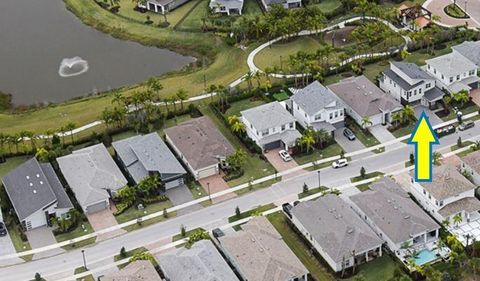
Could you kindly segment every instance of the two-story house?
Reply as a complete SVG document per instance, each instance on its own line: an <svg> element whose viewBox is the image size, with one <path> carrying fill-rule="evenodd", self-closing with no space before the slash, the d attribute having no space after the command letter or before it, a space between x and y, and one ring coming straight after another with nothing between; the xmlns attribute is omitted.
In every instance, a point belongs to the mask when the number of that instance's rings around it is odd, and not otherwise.
<svg viewBox="0 0 480 281"><path fill-rule="evenodd" d="M447 164L435 168L432 173L432 182L414 182L412 179L411 188L411 193L417 200L433 217L442 222L448 219L453 225L453 217L458 214L462 216L462 220L468 221L476 219L480 216L478 212L480 209L480 201L475 198L474 194L476 186L463 176L459 170L453 165Z"/></svg>
<svg viewBox="0 0 480 281"><path fill-rule="evenodd" d="M389 94L403 105L412 105L421 104L431 109L436 108L437 102L443 99L444 92L436 86L435 79L415 64L411 63L391 61L390 64L390 68L384 71L379 81L379 85L382 90Z"/></svg>
<svg viewBox="0 0 480 281"><path fill-rule="evenodd" d="M210 0L209 6L212 12L219 13L227 15L241 15L244 3L244 1L242 0Z"/></svg>
<svg viewBox="0 0 480 281"><path fill-rule="evenodd" d="M317 81L315 81L310 84L293 95L290 99L290 108L291 112L296 119L304 128L311 127L316 130L325 130L326 132L333 133L335 129L344 127L344 107L341 101L327 88Z"/></svg>
<svg viewBox="0 0 480 281"><path fill-rule="evenodd" d="M453 46L452 48L453 52L456 52L463 56L472 62L478 67L480 67L480 41L466 41L458 45Z"/></svg>
<svg viewBox="0 0 480 281"><path fill-rule="evenodd" d="M276 101L270 103L258 106L247 110L241 111L241 121L244 123L247 135L263 150L270 150L280 148L288 150L296 144L296 140L301 137L301 135L296 128L295 119L286 109L283 105Z"/></svg>
<svg viewBox="0 0 480 281"><path fill-rule="evenodd" d="M466 90L469 92L473 89L477 89L480 78L477 75L478 66L455 50L454 52L431 59L426 60L426 66L423 67L429 74L436 78L437 87L444 89L450 93L456 93L462 90Z"/></svg>
<svg viewBox="0 0 480 281"><path fill-rule="evenodd" d="M261 0L262 8L266 11L270 10L272 6L276 5L280 5L287 9L296 8L298 8L302 6L302 1L300 0Z"/></svg>

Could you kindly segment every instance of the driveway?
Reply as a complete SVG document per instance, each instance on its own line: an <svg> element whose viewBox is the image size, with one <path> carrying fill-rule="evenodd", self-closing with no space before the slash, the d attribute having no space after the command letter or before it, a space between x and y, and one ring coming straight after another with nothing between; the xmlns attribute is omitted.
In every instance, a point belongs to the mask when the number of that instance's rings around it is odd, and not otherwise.
<svg viewBox="0 0 480 281"><path fill-rule="evenodd" d="M191 201L194 199L191 192L186 185L183 185L170 189L165 192L165 194L170 200L174 206L180 205L187 202ZM190 206L177 211L177 214L180 215L186 214L200 209L204 207L200 204L196 204L191 206Z"/></svg>
<svg viewBox="0 0 480 281"><path fill-rule="evenodd" d="M47 227L45 226L43 227L36 228L32 230L26 231L26 235L30 244L31 248L34 249L41 248L52 244L56 244L57 242L53 233L53 228ZM59 254L66 251L60 248L56 249L47 251L36 254L33 257L33 259L38 259Z"/></svg>
<svg viewBox="0 0 480 281"><path fill-rule="evenodd" d="M351 152L367 148L363 145L364 144L357 139L356 139L352 141L349 140L344 136L343 131L344 128L340 128L335 130L334 135L335 140L342 148L346 153ZM361 154L352 157L353 159L362 158L369 155L373 155L373 153L371 152L366 152Z"/></svg>
<svg viewBox="0 0 480 281"><path fill-rule="evenodd" d="M463 26L467 22L469 27L480 27L480 0L469 0L467 4L467 12L471 18L469 19L458 19L451 17L445 13L444 8L448 5L453 3L453 0L431 0L426 2L423 6L427 9L431 11L433 15L441 17L440 18L439 22L444 25L449 27L458 26ZM457 4L464 10L464 1L458 1Z"/></svg>
<svg viewBox="0 0 480 281"><path fill-rule="evenodd" d="M471 96L473 102L479 106L480 106L480 89L475 89L477 90L473 90L470 92L470 96Z"/></svg>
<svg viewBox="0 0 480 281"><path fill-rule="evenodd" d="M210 194L214 194L221 191L229 189L231 187L225 182L226 181L222 178L223 174L222 172L221 174L208 177L199 180L199 182L205 190L206 191L210 190ZM213 198L212 202L213 204L221 202L237 196L235 193L230 193L219 197Z"/></svg>
<svg viewBox="0 0 480 281"><path fill-rule="evenodd" d="M113 214L113 210L106 209L102 211L87 215L88 220L95 231L102 230L114 226L118 224ZM124 229L119 229L105 234L98 235L96 240L97 242L105 240L114 237L118 236L126 232ZM114 206L112 202L110 206Z"/></svg>
<svg viewBox="0 0 480 281"><path fill-rule="evenodd" d="M379 125L375 125L377 126L370 127L369 130L374 137L381 143L385 143L396 139L394 135L388 131L387 126ZM385 147L386 151L399 148L406 145L402 142L398 142L396 143Z"/></svg>
<svg viewBox="0 0 480 281"><path fill-rule="evenodd" d="M428 108L420 105L414 108L415 114L415 118L416 116L417 120L419 119L422 112L424 112L428 118L432 126L434 126L442 123L445 122L432 111Z"/></svg>
<svg viewBox="0 0 480 281"><path fill-rule="evenodd" d="M273 167L279 172L280 172L292 169L298 167L298 164L293 159L290 161L286 162L280 157L279 152L279 151L283 149L273 149L275 150L271 150L266 153L264 153L264 155ZM285 176L285 178L296 176L307 171L303 170L298 170L300 171Z"/></svg>
<svg viewBox="0 0 480 281"><path fill-rule="evenodd" d="M5 235L7 236L1 237L0 238L0 256L15 253L16 251L9 234ZM1 260L0 262L0 266L4 266L21 262L23 262L23 260L19 258L14 258L6 260ZM0 208L0 222L3 222L3 218L2 213Z"/></svg>

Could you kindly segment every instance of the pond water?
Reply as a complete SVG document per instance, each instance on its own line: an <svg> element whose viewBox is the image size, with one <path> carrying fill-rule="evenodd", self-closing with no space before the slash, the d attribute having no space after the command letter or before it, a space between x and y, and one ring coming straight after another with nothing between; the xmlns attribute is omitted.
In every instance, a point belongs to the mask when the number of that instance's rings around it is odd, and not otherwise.
<svg viewBox="0 0 480 281"><path fill-rule="evenodd" d="M11 93L13 97L13 104L24 105L47 102L61 102L69 99L140 82L152 76L157 76L166 72L180 69L195 59L168 50L143 46L137 43L119 40L85 25L73 14L67 10L62 0L0 0L0 92Z"/></svg>

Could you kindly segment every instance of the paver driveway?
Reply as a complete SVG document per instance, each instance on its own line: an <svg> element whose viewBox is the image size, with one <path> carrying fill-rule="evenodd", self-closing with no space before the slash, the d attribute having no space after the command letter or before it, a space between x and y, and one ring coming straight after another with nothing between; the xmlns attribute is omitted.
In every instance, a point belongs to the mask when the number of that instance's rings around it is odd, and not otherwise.
<svg viewBox="0 0 480 281"><path fill-rule="evenodd" d="M298 165L293 159L290 161L286 162L280 157L279 152L279 151L283 149L273 149L275 150L271 150L266 153L264 153L264 155L273 167L279 172L280 172L292 169L299 166ZM287 175L283 177L286 178L299 175L300 174L306 172L305 170L298 170L300 171Z"/></svg>
<svg viewBox="0 0 480 281"><path fill-rule="evenodd" d="M467 22L469 27L480 27L480 0L467 0L467 13L472 17L469 19L457 19L449 16L445 13L444 8L448 5L453 3L453 0L431 0L426 2L423 6L427 9L431 11L433 15L441 17L440 18L439 22L444 25L449 26L463 26ZM457 1L457 6L458 4L463 10L465 6L465 1Z"/></svg>
<svg viewBox="0 0 480 281"><path fill-rule="evenodd" d="M102 211L87 215L88 220L95 231L98 231L118 224L113 214L112 215L112 210L107 209ZM119 229L108 233L98 235L96 241L102 241L122 234L126 232L124 229ZM113 206L113 203L110 204Z"/></svg>
<svg viewBox="0 0 480 281"><path fill-rule="evenodd" d="M210 190L210 194L213 194L230 188L229 186L222 177L223 177L223 173L221 173L221 174L208 177L199 180L199 182L205 190L206 191ZM230 193L219 197L213 198L212 203L218 203L237 196L236 195L235 193Z"/></svg>

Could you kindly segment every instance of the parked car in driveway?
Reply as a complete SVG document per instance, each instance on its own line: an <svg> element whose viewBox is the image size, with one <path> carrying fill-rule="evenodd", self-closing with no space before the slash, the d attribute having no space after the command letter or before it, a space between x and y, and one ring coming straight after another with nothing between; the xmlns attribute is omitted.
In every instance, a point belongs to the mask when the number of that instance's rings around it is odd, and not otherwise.
<svg viewBox="0 0 480 281"><path fill-rule="evenodd" d="M346 128L343 131L344 136L347 137L348 140L352 141L356 139L356 138L354 134L350 129Z"/></svg>
<svg viewBox="0 0 480 281"><path fill-rule="evenodd" d="M290 203L284 203L283 205L282 203L282 208L283 210L287 215L288 216L291 218L292 218L291 212L290 212L293 207Z"/></svg>
<svg viewBox="0 0 480 281"><path fill-rule="evenodd" d="M280 150L279 153L280 157L286 162L291 161L292 159L289 153L288 152L284 150Z"/></svg>
<svg viewBox="0 0 480 281"><path fill-rule="evenodd" d="M458 130L462 131L466 130L475 126L475 123L472 121L467 121L465 122L464 122L458 126Z"/></svg>
<svg viewBox="0 0 480 281"><path fill-rule="evenodd" d="M348 166L348 160L343 158L337 160L332 163L332 166L334 169L343 167Z"/></svg>
<svg viewBox="0 0 480 281"><path fill-rule="evenodd" d="M7 230L5 224L2 222L0 222L0 236L6 236L7 234Z"/></svg>

